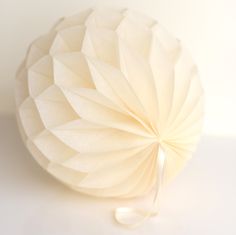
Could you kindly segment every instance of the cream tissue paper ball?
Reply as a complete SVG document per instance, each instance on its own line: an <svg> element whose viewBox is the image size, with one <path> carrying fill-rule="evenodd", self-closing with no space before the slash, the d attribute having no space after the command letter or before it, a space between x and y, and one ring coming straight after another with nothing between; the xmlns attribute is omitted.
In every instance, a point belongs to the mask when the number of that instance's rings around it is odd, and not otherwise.
<svg viewBox="0 0 236 235"><path fill-rule="evenodd" d="M165 157L165 167L163 178L164 182L174 177L190 158L197 142L201 131L203 118L203 90L201 86L196 67L191 58L178 40L174 38L153 19L126 9L106 9L90 9L60 20L47 34L34 41L30 47L26 57L17 74L16 85L16 97L18 125L25 144L37 162L48 172L56 178L73 189L86 194L102 197L110 197L129 198L147 194L157 187L155 183L160 181L160 163L158 157L161 150Z"/></svg>

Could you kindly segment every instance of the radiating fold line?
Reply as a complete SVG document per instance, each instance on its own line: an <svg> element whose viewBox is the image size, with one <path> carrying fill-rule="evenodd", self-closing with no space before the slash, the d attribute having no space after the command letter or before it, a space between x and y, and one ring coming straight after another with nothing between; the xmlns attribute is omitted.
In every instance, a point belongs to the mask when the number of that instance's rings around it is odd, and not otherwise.
<svg viewBox="0 0 236 235"><path fill-rule="evenodd" d="M80 183L79 186L85 187L88 188L92 187L93 188L105 188L113 186L125 181L125 180L129 180L129 178L142 165L150 155L153 149L154 148L147 148L136 154L136 155L124 160L122 165L122 163L121 163L114 168L110 167L110 165L106 166L106 164L101 168L94 172L90 172L90 174L85 177ZM112 171L112 180L107 180L107 176L109 171ZM132 169L129 168L128 165L132 165ZM115 174L116 173L119 175L115 176ZM125 167L125 164L127 164L127 167ZM135 157L137 158L135 161Z"/></svg>
<svg viewBox="0 0 236 235"><path fill-rule="evenodd" d="M155 158L157 154L157 148L159 147L154 147L152 152L151 152L149 157L147 160L146 168L145 166L143 172L138 179L139 179L135 185L134 186L133 188L132 186L127 194L128 197L131 197L141 193L142 191L149 192L152 188L153 184L149 182L155 181L155 176L154 178L156 168L155 167L156 158ZM144 181L145 183L142 189L141 185ZM124 198L127 195L123 195ZM139 193L136 192L139 191Z"/></svg>
<svg viewBox="0 0 236 235"><path fill-rule="evenodd" d="M176 127L173 125L177 125L177 123L175 122L179 121L179 117L183 111L185 107L187 104L186 104L188 99L189 99L191 87L192 83L195 78L193 76L190 80L188 90L187 88L187 92L184 100L180 108L179 109L178 113L176 114L174 120L173 119L171 124L170 122L169 125L167 128L169 131L170 129ZM200 93L198 98L194 97L196 98L195 103L197 103L199 99L199 97L203 96L203 92ZM196 108L195 107L192 103L191 107L192 105L192 110Z"/></svg>
<svg viewBox="0 0 236 235"><path fill-rule="evenodd" d="M101 125L116 129L118 129L129 132L139 135L149 137L155 137L155 135L146 131L141 124L134 119L134 120L124 112L112 102L98 93L94 90L90 89L79 89L76 91L66 91L66 95L70 102L71 103L76 103L76 105L72 105L78 114L78 115L87 120ZM89 113L89 115L86 114Z"/></svg>
<svg viewBox="0 0 236 235"><path fill-rule="evenodd" d="M152 107L157 107L157 103L155 97L155 88L154 90L155 83L153 80L153 76L151 68L145 60L134 51L125 44L121 38L118 42L119 46L119 58L121 69L122 74L124 74L124 77L131 89L143 110L147 113L147 118L153 131L156 132L156 121L158 117L157 109ZM142 89L142 91L139 90ZM133 62L133 67L132 65Z"/></svg>
<svg viewBox="0 0 236 235"><path fill-rule="evenodd" d="M76 169L85 172L91 172L102 167L104 163L102 162L106 161L107 165L111 165L109 166L114 167L117 165L115 164L119 164L126 159L132 157L136 155L145 149L149 148L149 146L145 145L143 146L137 147L129 149L117 151L113 151L105 153L89 153L81 154L83 153L78 153L74 156L62 162L61 163L69 168Z"/></svg>
<svg viewBox="0 0 236 235"><path fill-rule="evenodd" d="M178 123L176 120L178 120L179 116L177 116L175 120L172 124L168 129L168 133L172 134L172 131L176 131L176 129L174 128L180 129L180 127L186 124L187 120L191 118L192 116L192 114L195 110L198 104L204 100L202 100L204 96L204 95L202 92L197 99L193 105L192 103L192 108L189 112L189 115L185 115L184 120L181 120L181 124L177 127L175 126L179 124ZM199 114L199 118L201 118L201 114Z"/></svg>
<svg viewBox="0 0 236 235"><path fill-rule="evenodd" d="M176 88L178 83L180 83L180 81L175 81L176 85L174 87L173 94L173 98L178 99L178 96L180 96L179 92L184 92L184 97L183 96L182 100L178 100L179 102L180 104L180 101L182 105L178 107L178 111L174 113L173 114L173 109L177 109L173 105L174 100L172 100L172 107L169 114L170 114L167 120L167 127L169 127L169 125L173 125L172 124L177 118L181 112L188 98L190 92L191 86L193 79L195 79L196 72L195 68L194 70L192 69L196 67L192 67L190 70L189 75L184 75L189 78L187 80L185 77L185 83L188 83L184 85L187 87L186 88L185 91L183 91L183 90L177 92ZM175 80L177 79L176 74L176 67L175 70ZM183 89L184 86L182 83L182 88L180 89ZM175 101L175 105L177 105L176 103ZM180 79L182 78L177 78Z"/></svg>
<svg viewBox="0 0 236 235"><path fill-rule="evenodd" d="M95 64L93 63L96 61L91 59L91 58L87 58L92 62L91 64L95 70L103 78L103 82L104 80L107 86L108 85L111 90L111 91L115 97L116 101L112 100L115 102L118 102L119 106L122 102L122 104L126 109L126 110L130 112L130 115L133 115L137 120L141 121L145 128L148 128L150 131L150 127L149 123L146 118L145 111L143 110L143 106L142 106L139 101L137 104L137 97L130 86L126 79L124 79L122 74L118 71L116 69L97 61L96 64L99 63L99 65L108 70L112 69L113 73L113 76L112 74L110 75L114 77L114 75L119 76L119 80L121 78L123 79L119 81L124 85L123 91L120 91L120 94L114 88L114 83L113 85L111 84L112 80L108 81L102 73L98 70L97 69ZM127 94L131 95L131 97L129 97L130 101L135 102L135 108L133 105L132 108L127 104L127 100L124 100L122 96L121 95L127 91ZM107 96L104 92L97 87L98 91ZM119 85L118 80L116 83L116 87ZM95 86L97 86L96 83L95 81ZM114 97L111 98L114 99ZM110 93L109 96L111 95Z"/></svg>

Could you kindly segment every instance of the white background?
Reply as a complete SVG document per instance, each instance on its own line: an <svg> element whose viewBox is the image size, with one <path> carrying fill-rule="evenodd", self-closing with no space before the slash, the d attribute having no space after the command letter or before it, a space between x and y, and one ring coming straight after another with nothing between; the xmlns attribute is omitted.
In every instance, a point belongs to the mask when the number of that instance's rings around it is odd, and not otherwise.
<svg viewBox="0 0 236 235"><path fill-rule="evenodd" d="M235 168L236 162L236 28L236 0L102 0L98 1L92 0L0 0L0 186L0 234L7 235L75 235L92 235L98 233L102 235L146 234L177 235L219 235L223 234L232 235L236 234L235 222L236 174ZM119 6L131 8L154 17L165 27L185 44L192 54L199 68L206 95L206 119L204 131L205 134L193 159L183 173L165 190L161 205L162 209L160 217L154 218L135 231L128 231L115 225L112 220L110 210L123 202L88 198L65 188L40 169L27 152L20 140L13 116L14 110L13 82L16 70L23 58L30 42L48 30L60 17L72 14L91 6Z"/></svg>

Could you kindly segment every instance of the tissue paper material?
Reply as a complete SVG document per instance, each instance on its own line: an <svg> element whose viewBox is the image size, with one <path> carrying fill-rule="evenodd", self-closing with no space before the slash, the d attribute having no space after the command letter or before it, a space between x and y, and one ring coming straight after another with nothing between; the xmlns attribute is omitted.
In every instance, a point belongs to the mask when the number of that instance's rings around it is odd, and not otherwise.
<svg viewBox="0 0 236 235"><path fill-rule="evenodd" d="M196 67L189 55L178 40L174 38L154 20L129 10L90 9L76 15L64 18L57 23L50 32L34 41L30 47L26 57L17 74L16 85L16 99L18 124L25 144L38 163L48 172L63 183L76 190L91 195L106 197L133 197L146 194L154 187L157 175L157 154L160 147L165 151L166 161L166 167L163 180L168 180L175 176L191 156L201 132L203 115L203 90L201 86Z"/></svg>

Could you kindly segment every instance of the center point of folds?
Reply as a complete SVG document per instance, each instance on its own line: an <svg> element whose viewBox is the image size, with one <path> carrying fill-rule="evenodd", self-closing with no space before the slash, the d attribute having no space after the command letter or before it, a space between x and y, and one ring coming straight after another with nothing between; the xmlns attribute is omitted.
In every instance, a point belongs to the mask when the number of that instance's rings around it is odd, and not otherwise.
<svg viewBox="0 0 236 235"><path fill-rule="evenodd" d="M151 142L155 143L159 145L162 143L162 140L160 136L156 135L155 136L151 136L150 138Z"/></svg>

